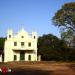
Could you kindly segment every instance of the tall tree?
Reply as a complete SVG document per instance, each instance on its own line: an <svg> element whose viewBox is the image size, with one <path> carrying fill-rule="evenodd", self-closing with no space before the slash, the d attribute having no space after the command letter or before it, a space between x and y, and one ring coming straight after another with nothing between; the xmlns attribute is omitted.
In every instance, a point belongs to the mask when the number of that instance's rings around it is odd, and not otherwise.
<svg viewBox="0 0 75 75"><path fill-rule="evenodd" d="M70 2L72 3L67 3L62 6L62 8L57 11L53 17L53 21L54 25L64 29L64 30L69 29L71 29L74 33L75 31L75 2Z"/></svg>
<svg viewBox="0 0 75 75"><path fill-rule="evenodd" d="M38 38L38 54L41 54L42 59L45 60L58 60L62 58L62 53L63 55L67 52L62 52L65 51L65 50L67 46L63 40L61 40L55 36L51 34L46 34L48 35L44 35Z"/></svg>
<svg viewBox="0 0 75 75"><path fill-rule="evenodd" d="M4 48L4 46L5 38L1 37L0 38L0 50L3 50Z"/></svg>
<svg viewBox="0 0 75 75"><path fill-rule="evenodd" d="M67 31L63 32L61 32L61 39L62 39L67 43L68 47L72 47L74 35L72 31L69 29Z"/></svg>

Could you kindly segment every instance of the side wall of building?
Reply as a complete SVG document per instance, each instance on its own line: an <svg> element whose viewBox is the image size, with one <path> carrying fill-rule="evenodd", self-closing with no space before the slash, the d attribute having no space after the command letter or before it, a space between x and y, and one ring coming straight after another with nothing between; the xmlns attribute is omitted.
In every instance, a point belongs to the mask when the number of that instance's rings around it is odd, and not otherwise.
<svg viewBox="0 0 75 75"><path fill-rule="evenodd" d="M2 62L2 54L0 54L0 62Z"/></svg>

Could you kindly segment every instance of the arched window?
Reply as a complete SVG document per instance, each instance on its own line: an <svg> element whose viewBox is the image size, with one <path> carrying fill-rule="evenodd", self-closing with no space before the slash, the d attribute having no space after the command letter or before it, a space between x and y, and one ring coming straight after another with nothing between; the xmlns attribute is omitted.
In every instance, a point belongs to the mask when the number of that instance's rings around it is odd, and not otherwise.
<svg viewBox="0 0 75 75"><path fill-rule="evenodd" d="M11 35L9 35L9 38L11 38Z"/></svg>
<svg viewBox="0 0 75 75"><path fill-rule="evenodd" d="M28 58L29 61L31 61L31 55L29 55Z"/></svg>
<svg viewBox="0 0 75 75"><path fill-rule="evenodd" d="M14 61L17 60L17 56L15 54L14 57Z"/></svg>
<svg viewBox="0 0 75 75"><path fill-rule="evenodd" d="M34 35L34 40L36 38Z"/></svg>

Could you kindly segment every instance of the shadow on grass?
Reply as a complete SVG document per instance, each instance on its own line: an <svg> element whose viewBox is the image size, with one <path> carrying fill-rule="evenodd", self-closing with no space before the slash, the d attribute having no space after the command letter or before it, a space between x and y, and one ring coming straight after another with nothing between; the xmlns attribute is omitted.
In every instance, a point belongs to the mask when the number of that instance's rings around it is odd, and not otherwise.
<svg viewBox="0 0 75 75"><path fill-rule="evenodd" d="M53 72L51 71L46 71L40 70L28 69L18 69L20 70L16 69L18 70L13 70L12 75L53 75Z"/></svg>

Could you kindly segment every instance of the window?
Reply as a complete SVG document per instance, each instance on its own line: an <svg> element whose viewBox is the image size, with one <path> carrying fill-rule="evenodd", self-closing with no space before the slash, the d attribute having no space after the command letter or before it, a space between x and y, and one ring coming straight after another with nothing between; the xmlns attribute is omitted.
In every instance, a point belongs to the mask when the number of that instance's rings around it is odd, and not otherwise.
<svg viewBox="0 0 75 75"><path fill-rule="evenodd" d="M31 61L31 55L29 55L28 58L29 61Z"/></svg>
<svg viewBox="0 0 75 75"><path fill-rule="evenodd" d="M17 60L17 56L15 54L14 57L14 61Z"/></svg>
<svg viewBox="0 0 75 75"><path fill-rule="evenodd" d="M35 35L34 38L35 40Z"/></svg>
<svg viewBox="0 0 75 75"><path fill-rule="evenodd" d="M24 36L21 36L21 38L24 38Z"/></svg>
<svg viewBox="0 0 75 75"><path fill-rule="evenodd" d="M9 38L11 38L11 35L9 35Z"/></svg>
<svg viewBox="0 0 75 75"><path fill-rule="evenodd" d="M21 46L24 46L24 42L21 42Z"/></svg>
<svg viewBox="0 0 75 75"><path fill-rule="evenodd" d="M14 42L14 46L17 46L17 42Z"/></svg>
<svg viewBox="0 0 75 75"><path fill-rule="evenodd" d="M29 42L28 44L29 48L31 46L31 42Z"/></svg>

